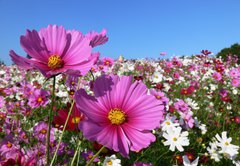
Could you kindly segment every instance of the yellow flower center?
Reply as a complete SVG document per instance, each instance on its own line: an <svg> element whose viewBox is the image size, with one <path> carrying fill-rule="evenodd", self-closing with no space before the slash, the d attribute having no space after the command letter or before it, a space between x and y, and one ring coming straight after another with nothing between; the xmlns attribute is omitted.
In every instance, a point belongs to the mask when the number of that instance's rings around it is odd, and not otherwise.
<svg viewBox="0 0 240 166"><path fill-rule="evenodd" d="M158 99L161 99L161 96L158 96L157 94L156 99L160 100Z"/></svg>
<svg viewBox="0 0 240 166"><path fill-rule="evenodd" d="M227 142L225 142L225 145L228 146L230 144Z"/></svg>
<svg viewBox="0 0 240 166"><path fill-rule="evenodd" d="M42 130L41 129L39 133L44 134L46 134L47 130L43 129Z"/></svg>
<svg viewBox="0 0 240 166"><path fill-rule="evenodd" d="M75 93L74 90L70 90L69 94L72 95L76 94Z"/></svg>
<svg viewBox="0 0 240 166"><path fill-rule="evenodd" d="M72 119L72 123L79 123L80 119L80 117L73 117Z"/></svg>
<svg viewBox="0 0 240 166"><path fill-rule="evenodd" d="M173 141L177 141L177 138L175 137L174 136Z"/></svg>
<svg viewBox="0 0 240 166"><path fill-rule="evenodd" d="M49 68L54 69L61 68L63 64L63 62L60 56L55 54L53 55L51 55L48 59L48 67L51 67Z"/></svg>
<svg viewBox="0 0 240 166"><path fill-rule="evenodd" d="M126 115L121 109L115 108L116 109L111 109L109 113L108 114L108 119L112 122L110 123L118 125L124 123L126 120Z"/></svg>
<svg viewBox="0 0 240 166"><path fill-rule="evenodd" d="M40 96L37 100L38 102L42 102L43 100Z"/></svg>
<svg viewBox="0 0 240 166"><path fill-rule="evenodd" d="M92 159L93 156L90 154L88 155L88 159Z"/></svg>
<svg viewBox="0 0 240 166"><path fill-rule="evenodd" d="M50 143L50 146L53 147L55 146L55 143Z"/></svg>
<svg viewBox="0 0 240 166"><path fill-rule="evenodd" d="M7 144L8 149L9 148L13 147L12 146L12 145L9 141Z"/></svg>
<svg viewBox="0 0 240 166"><path fill-rule="evenodd" d="M107 162L108 165L112 165L113 164L111 160Z"/></svg>
<svg viewBox="0 0 240 166"><path fill-rule="evenodd" d="M189 155L188 158L190 160L194 159L192 158L194 157Z"/></svg>
<svg viewBox="0 0 240 166"><path fill-rule="evenodd" d="M176 156L176 159L180 159L181 157L180 156Z"/></svg>
<svg viewBox="0 0 240 166"><path fill-rule="evenodd" d="M44 154L42 152L38 151L37 155L38 153L38 156L42 156Z"/></svg>
<svg viewBox="0 0 240 166"><path fill-rule="evenodd" d="M111 62L107 61L106 60L105 65L109 65L110 63Z"/></svg>
<svg viewBox="0 0 240 166"><path fill-rule="evenodd" d="M168 120L166 123L166 125L170 125L171 124Z"/></svg>

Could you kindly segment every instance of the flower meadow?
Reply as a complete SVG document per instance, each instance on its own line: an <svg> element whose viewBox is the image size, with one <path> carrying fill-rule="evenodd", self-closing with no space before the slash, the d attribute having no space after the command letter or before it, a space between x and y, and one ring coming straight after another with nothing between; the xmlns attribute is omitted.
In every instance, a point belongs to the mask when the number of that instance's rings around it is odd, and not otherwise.
<svg viewBox="0 0 240 166"><path fill-rule="evenodd" d="M227 61L208 55L212 53L204 49L199 55L176 57L169 59L157 59L125 60L122 55L116 60L102 56L99 52L93 52L93 48L102 45L108 41L106 29L99 33L94 31L84 34L77 30L66 30L63 26L50 25L39 30L27 30L26 34L20 37L20 43L24 51L28 54L28 58L18 55L14 50L10 50L10 55L15 65L0 67L0 166L18 165L23 166L62 165L145 166L174 165L196 166L201 165L240 165L239 147L240 139L240 67L237 63L237 56L229 56Z"/></svg>

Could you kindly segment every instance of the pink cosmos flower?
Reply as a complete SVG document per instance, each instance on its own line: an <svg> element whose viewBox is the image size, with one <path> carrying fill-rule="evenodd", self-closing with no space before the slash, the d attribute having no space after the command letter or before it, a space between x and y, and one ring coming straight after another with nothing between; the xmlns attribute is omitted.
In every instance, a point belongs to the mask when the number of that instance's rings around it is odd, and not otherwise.
<svg viewBox="0 0 240 166"><path fill-rule="evenodd" d="M179 121L180 125L184 126L184 124L186 128L193 128L194 124L194 120L191 113L183 113L179 112L181 116L180 123Z"/></svg>
<svg viewBox="0 0 240 166"><path fill-rule="evenodd" d="M106 66L110 67L114 64L114 60L111 58L103 58L102 61L103 65Z"/></svg>
<svg viewBox="0 0 240 166"><path fill-rule="evenodd" d="M42 28L38 33L36 30L27 30L26 35L20 37L20 41L21 45L26 53L31 57L30 59L22 57L18 55L12 50L10 51L10 55L14 63L26 69L34 68L40 70L43 75L47 77L50 77L60 73L66 72L74 70L80 72L81 75L85 75L91 68L96 60L97 57L92 55L91 52L92 51L91 40L95 40L97 34L94 34L91 39L85 36L81 32L74 30L65 30L63 26L50 25L46 28ZM92 43L96 43L95 41Z"/></svg>
<svg viewBox="0 0 240 166"><path fill-rule="evenodd" d="M239 72L238 68L234 68L230 70L229 73L230 77L235 78L236 78L240 77L240 70Z"/></svg>
<svg viewBox="0 0 240 166"><path fill-rule="evenodd" d="M168 104L169 100L167 97L166 98L164 93L160 91L158 93L155 89L151 89L150 92L151 95L155 96L155 97L159 102L160 104L164 104L164 105Z"/></svg>
<svg viewBox="0 0 240 166"><path fill-rule="evenodd" d="M33 136L39 140L41 141L45 141L46 137L47 137L47 133L48 127L47 123L46 123L42 121L40 121L35 127L34 125L33 132ZM50 132L50 141L54 141L54 128L52 128Z"/></svg>
<svg viewBox="0 0 240 166"><path fill-rule="evenodd" d="M87 152L83 152L82 155L85 159L87 161L91 160L94 155L94 153L92 151L88 150ZM100 161L99 158L95 158L93 162L97 162Z"/></svg>
<svg viewBox="0 0 240 166"><path fill-rule="evenodd" d="M231 82L232 86L237 87L239 87L240 85L240 78L234 78L234 80L233 78Z"/></svg>
<svg viewBox="0 0 240 166"><path fill-rule="evenodd" d="M105 43L108 41L108 37L106 37L106 31L107 33L106 29L103 29L100 33L94 32L95 31L89 32L90 33L86 34L86 37L90 39L91 40L90 45L93 47L104 44Z"/></svg>
<svg viewBox="0 0 240 166"><path fill-rule="evenodd" d="M179 111L184 112L188 112L190 109L187 103L185 103L181 98L180 100L174 103L174 108Z"/></svg>
<svg viewBox="0 0 240 166"><path fill-rule="evenodd" d="M215 80L220 81L222 78L222 74L218 72L214 72L212 76Z"/></svg>
<svg viewBox="0 0 240 166"><path fill-rule="evenodd" d="M1 95L0 98L0 108L1 108L5 105L5 101L3 97Z"/></svg>
<svg viewBox="0 0 240 166"><path fill-rule="evenodd" d="M153 166L153 164L151 163L145 163L139 162L135 162L133 166Z"/></svg>
<svg viewBox="0 0 240 166"><path fill-rule="evenodd" d="M178 72L174 72L173 75L174 80L175 79L179 79L180 78L180 74Z"/></svg>
<svg viewBox="0 0 240 166"><path fill-rule="evenodd" d="M46 106L48 104L49 100L48 101L49 92L46 91L41 89L36 89L29 97L28 105L33 108L36 108L42 106Z"/></svg>
<svg viewBox="0 0 240 166"><path fill-rule="evenodd" d="M167 52L161 52L160 55L162 56L166 56L167 54Z"/></svg>
<svg viewBox="0 0 240 166"><path fill-rule="evenodd" d="M95 141L127 157L129 153L129 148L133 151L138 151L149 146L151 142L156 140L155 136L151 132L151 130L159 126L160 122L164 119L163 114L164 106L159 104L155 97L147 94L147 87L140 81L136 81L132 83L134 77L130 76L117 77L119 76L109 75L111 76L104 76L97 78L93 86L95 97L87 95L86 91L82 89L76 92L75 98L78 108L86 115L87 119L79 123L79 127L85 137L91 141Z"/></svg>

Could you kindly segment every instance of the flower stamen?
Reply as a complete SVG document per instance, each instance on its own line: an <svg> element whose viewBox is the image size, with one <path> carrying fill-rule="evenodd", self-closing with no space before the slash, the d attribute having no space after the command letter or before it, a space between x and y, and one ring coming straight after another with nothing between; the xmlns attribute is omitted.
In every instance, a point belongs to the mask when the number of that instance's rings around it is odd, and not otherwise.
<svg viewBox="0 0 240 166"><path fill-rule="evenodd" d="M115 108L116 109L111 109L109 113L108 114L108 118L111 122L113 124L119 125L125 122L126 120L126 115L121 109Z"/></svg>
<svg viewBox="0 0 240 166"><path fill-rule="evenodd" d="M79 123L80 119L80 117L76 117L78 116L72 118L72 123L76 124Z"/></svg>
<svg viewBox="0 0 240 166"><path fill-rule="evenodd" d="M54 69L61 68L63 66L63 62L60 56L55 54L53 55L51 55L48 59L48 67L52 68L50 69Z"/></svg>

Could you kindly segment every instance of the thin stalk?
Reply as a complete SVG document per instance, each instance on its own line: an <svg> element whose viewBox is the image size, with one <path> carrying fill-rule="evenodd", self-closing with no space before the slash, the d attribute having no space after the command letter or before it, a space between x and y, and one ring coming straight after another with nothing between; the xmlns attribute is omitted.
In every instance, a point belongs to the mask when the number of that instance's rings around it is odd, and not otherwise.
<svg viewBox="0 0 240 166"><path fill-rule="evenodd" d="M95 79L95 78L91 70L90 71L92 78L94 83Z"/></svg>
<svg viewBox="0 0 240 166"><path fill-rule="evenodd" d="M55 88L56 82L56 78L54 75L53 79L53 83L52 94L52 99L51 108L49 112L48 121L48 129L47 134L46 149L46 157L47 165L49 165L50 161L50 153L49 149L50 145L49 147L50 141L50 134L51 128L52 116L54 104L55 96Z"/></svg>
<svg viewBox="0 0 240 166"><path fill-rule="evenodd" d="M55 152L52 160L50 166L53 166L54 162L55 158L56 160L57 153L59 149L60 145L62 141L63 135L64 133L69 120L70 116L72 112L75 101L73 99L72 105L71 103L70 112L69 110L68 115L64 125L63 130L60 137L57 147L57 148Z"/></svg>
<svg viewBox="0 0 240 166"><path fill-rule="evenodd" d="M79 165L80 158L81 148L79 148L78 153L77 166Z"/></svg>
<svg viewBox="0 0 240 166"><path fill-rule="evenodd" d="M74 164L74 162L78 153L81 153L79 152L80 146L82 141L79 139L76 151L75 150L74 156L71 162L71 166L75 165Z"/></svg>
<svg viewBox="0 0 240 166"><path fill-rule="evenodd" d="M94 160L101 152L105 147L103 145L102 147L91 159L86 165L87 166L89 166Z"/></svg>
<svg viewBox="0 0 240 166"><path fill-rule="evenodd" d="M53 166L54 162L57 157L57 153L59 149L60 145L62 141L63 135L65 131L67 125L71 114L73 109L74 103L75 105L75 100L73 100L71 104L70 110L69 110L67 118L64 125L63 130L60 137L57 147L56 151L55 152L52 160L50 166ZM77 89L79 89L81 78L80 80L79 78L78 83Z"/></svg>

